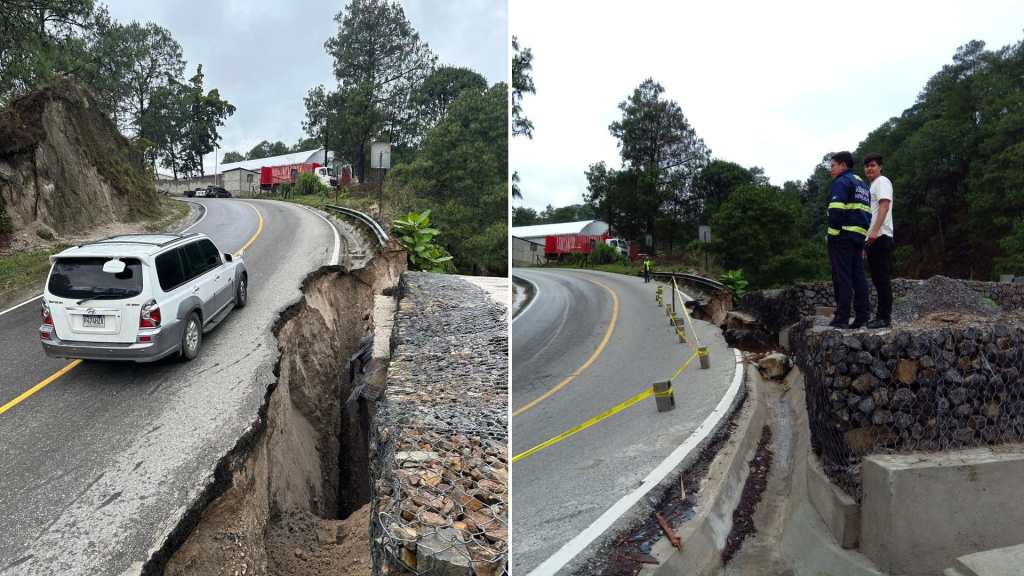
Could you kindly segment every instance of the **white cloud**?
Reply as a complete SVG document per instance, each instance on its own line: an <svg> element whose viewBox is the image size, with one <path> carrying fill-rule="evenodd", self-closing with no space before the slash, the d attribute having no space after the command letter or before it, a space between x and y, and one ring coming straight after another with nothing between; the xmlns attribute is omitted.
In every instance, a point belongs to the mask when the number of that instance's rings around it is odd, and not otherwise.
<svg viewBox="0 0 1024 576"><path fill-rule="evenodd" d="M718 158L763 167L773 183L805 179L825 152L855 148L870 131L911 105L929 77L950 61L957 47L975 39L985 40L991 50L1023 39L1024 4L1007 1L960 3L947 0L927 4L873 1L835 5L805 1L784 3L722 2L715 3L638 1L629 3L516 0L510 10L511 33L532 50L537 95L527 95L523 108L535 126L534 139L514 138L510 148L512 168L519 171L525 196L523 204L538 209L580 202L587 183L582 173L589 164L602 160L617 168L620 163L615 143L606 126L621 115L616 106L644 79L651 76L666 88L666 97L678 101L691 124Z"/></svg>

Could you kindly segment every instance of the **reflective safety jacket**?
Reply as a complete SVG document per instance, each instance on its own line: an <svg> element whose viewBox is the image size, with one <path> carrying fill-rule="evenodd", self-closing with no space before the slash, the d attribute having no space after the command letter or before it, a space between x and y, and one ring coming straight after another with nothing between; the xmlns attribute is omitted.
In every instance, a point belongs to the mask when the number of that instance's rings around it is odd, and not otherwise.
<svg viewBox="0 0 1024 576"><path fill-rule="evenodd" d="M829 188L828 221L827 233L829 237L850 237L862 241L866 238L871 219L871 213L870 190L867 184L858 176L847 170L838 177L834 179Z"/></svg>
<svg viewBox="0 0 1024 576"><path fill-rule="evenodd" d="M652 268L652 264L651 260L647 259L646 258L643 262L643 268L644 270L649 272Z"/></svg>

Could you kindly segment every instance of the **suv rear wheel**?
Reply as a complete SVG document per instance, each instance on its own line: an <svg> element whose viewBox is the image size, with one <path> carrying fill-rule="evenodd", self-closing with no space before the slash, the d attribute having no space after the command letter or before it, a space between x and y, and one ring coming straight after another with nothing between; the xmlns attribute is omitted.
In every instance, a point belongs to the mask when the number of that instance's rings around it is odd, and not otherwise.
<svg viewBox="0 0 1024 576"><path fill-rule="evenodd" d="M202 325L198 313L192 311L187 320L183 332L181 345L180 358L184 361L192 361L198 354L202 340Z"/></svg>

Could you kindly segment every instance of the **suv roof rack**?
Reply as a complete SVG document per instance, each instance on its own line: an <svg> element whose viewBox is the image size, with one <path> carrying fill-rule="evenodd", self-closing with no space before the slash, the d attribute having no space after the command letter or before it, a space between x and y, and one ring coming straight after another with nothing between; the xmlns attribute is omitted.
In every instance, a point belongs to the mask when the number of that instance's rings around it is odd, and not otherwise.
<svg viewBox="0 0 1024 576"><path fill-rule="evenodd" d="M84 244L77 245L76 248L79 248L84 245L107 243L130 244L145 245L150 246L163 247L187 238L199 235L195 232L184 234L151 234L154 236L171 236L172 238L164 242L137 240L128 240L118 239L127 236L146 236L141 234L131 234L112 236Z"/></svg>

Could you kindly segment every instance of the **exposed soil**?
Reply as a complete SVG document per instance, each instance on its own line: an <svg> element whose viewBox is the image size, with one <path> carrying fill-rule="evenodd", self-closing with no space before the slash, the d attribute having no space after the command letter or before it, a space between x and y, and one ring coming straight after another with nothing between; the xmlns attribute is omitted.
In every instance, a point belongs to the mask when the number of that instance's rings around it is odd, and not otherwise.
<svg viewBox="0 0 1024 576"><path fill-rule="evenodd" d="M375 296L391 287L405 261L388 253L377 256L363 268L346 273L336 267L321 268L303 281L303 299L282 312L274 328L280 352L274 384L248 437L218 465L217 480L145 570L147 574L206 576L234 574L278 576L370 573L369 511L369 485L367 429L375 411L371 401L359 397L346 407L346 402L359 385L360 371L350 370L349 361L363 346L373 330L372 317Z"/></svg>
<svg viewBox="0 0 1024 576"><path fill-rule="evenodd" d="M325 520L306 512L299 511L286 513L269 527L266 539L269 564L267 573L279 576L304 576L312 574L321 574L335 576L369 576L372 571L371 555L367 539L367 534L370 518L370 505L366 504L344 520Z"/></svg>

